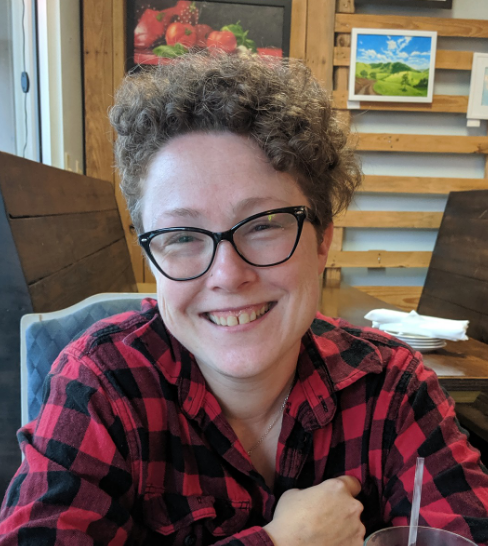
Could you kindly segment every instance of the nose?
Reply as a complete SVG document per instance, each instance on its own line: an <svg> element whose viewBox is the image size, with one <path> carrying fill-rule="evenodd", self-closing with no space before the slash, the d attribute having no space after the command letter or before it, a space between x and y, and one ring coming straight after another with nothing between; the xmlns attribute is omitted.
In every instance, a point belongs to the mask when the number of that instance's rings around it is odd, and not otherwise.
<svg viewBox="0 0 488 546"><path fill-rule="evenodd" d="M256 268L243 260L229 241L221 241L217 248L215 257L211 267L208 273L208 281L211 288L222 289L228 291L234 291L246 284L253 282L257 277Z"/></svg>

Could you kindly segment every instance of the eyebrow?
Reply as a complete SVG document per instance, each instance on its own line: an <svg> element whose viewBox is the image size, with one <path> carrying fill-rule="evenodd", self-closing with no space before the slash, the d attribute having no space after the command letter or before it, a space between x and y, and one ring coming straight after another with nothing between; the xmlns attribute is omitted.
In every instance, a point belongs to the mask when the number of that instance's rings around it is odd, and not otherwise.
<svg viewBox="0 0 488 546"><path fill-rule="evenodd" d="M187 208L181 207L183 208L177 208L169 210L164 212L164 216L189 217L192 218L197 218L201 217L201 213L197 210L195 209Z"/></svg>
<svg viewBox="0 0 488 546"><path fill-rule="evenodd" d="M243 200L238 203L237 207L234 207L234 210L239 209L245 209L253 206L258 205L264 202L272 202L270 201L281 203L284 205L290 205L285 201L272 196L266 196L264 197L254 197L248 198ZM277 208L274 204L272 208Z"/></svg>

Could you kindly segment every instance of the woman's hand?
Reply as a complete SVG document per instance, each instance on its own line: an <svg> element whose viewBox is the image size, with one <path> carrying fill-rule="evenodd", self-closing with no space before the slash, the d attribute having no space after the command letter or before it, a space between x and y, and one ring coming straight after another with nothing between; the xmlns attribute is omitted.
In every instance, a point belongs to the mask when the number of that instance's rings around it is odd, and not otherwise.
<svg viewBox="0 0 488 546"><path fill-rule="evenodd" d="M364 539L365 529L360 520L360 516L363 510L363 505L354 498L361 490L360 482L356 478L349 476L343 476L327 480L316 486L303 490L293 489L284 493L277 504L273 520L264 528L276 546L300 545L315 546L362 546Z"/></svg>

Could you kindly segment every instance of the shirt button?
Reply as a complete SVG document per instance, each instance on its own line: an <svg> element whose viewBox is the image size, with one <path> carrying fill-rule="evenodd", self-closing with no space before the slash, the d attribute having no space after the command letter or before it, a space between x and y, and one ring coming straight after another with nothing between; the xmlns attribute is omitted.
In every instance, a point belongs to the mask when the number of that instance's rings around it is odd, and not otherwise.
<svg viewBox="0 0 488 546"><path fill-rule="evenodd" d="M196 538L195 534L191 533L187 535L184 541L184 545L187 546L194 546L196 543Z"/></svg>

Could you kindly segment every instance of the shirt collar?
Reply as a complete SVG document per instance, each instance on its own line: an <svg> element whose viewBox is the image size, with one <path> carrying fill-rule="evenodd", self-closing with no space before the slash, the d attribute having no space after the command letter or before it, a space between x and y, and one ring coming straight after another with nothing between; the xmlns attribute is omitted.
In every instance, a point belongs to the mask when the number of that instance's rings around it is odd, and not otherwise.
<svg viewBox="0 0 488 546"><path fill-rule="evenodd" d="M297 384L293 389L289 401L289 413L302 422L305 429L312 430L323 427L333 418L336 410L336 393L357 381L369 373L380 373L384 367L383 357L375 344L363 334L368 330L353 327L340 319L333 319L317 314L312 325L303 338L297 368ZM124 338L124 343L142 353L148 360L159 368L169 383L177 386L180 405L189 418L195 418L203 407L206 391L205 380L192 354L183 347L165 327L157 308L155 300L143 300L142 313L149 319L144 324ZM211 395L209 401L212 413L218 411Z"/></svg>

